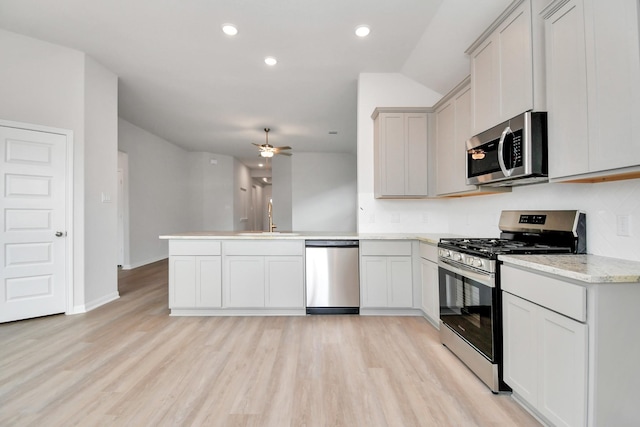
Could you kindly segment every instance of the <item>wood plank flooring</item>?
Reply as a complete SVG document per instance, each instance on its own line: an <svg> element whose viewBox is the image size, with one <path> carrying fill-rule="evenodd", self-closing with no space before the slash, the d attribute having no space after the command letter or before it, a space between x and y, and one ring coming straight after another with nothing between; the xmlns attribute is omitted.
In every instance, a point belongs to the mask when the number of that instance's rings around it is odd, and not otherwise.
<svg viewBox="0 0 640 427"><path fill-rule="evenodd" d="M312 316L284 317L170 317L167 305L167 261L119 273L120 299L83 315L60 315L0 325L0 426L335 426L538 426L538 422L506 395L493 395L461 362L439 343L437 331L421 317Z"/></svg>

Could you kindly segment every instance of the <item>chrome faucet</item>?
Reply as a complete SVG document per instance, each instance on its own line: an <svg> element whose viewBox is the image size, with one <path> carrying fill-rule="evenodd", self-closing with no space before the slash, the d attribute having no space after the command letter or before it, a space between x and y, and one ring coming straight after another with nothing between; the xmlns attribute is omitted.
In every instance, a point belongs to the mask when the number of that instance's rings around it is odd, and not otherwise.
<svg viewBox="0 0 640 427"><path fill-rule="evenodd" d="M272 199L269 199L268 206L269 229L269 232L273 232L276 227L277 229L277 227L273 222L273 208Z"/></svg>

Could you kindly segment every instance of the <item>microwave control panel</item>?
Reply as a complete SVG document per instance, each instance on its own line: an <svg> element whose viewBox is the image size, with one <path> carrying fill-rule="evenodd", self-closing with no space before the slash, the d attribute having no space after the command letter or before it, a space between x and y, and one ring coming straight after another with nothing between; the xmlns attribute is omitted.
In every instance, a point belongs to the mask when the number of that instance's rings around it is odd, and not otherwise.
<svg viewBox="0 0 640 427"><path fill-rule="evenodd" d="M522 130L520 129L510 134L510 141L506 140L509 148L510 158L508 163L510 164L510 168L521 167L523 164L523 152L522 154L523 135Z"/></svg>

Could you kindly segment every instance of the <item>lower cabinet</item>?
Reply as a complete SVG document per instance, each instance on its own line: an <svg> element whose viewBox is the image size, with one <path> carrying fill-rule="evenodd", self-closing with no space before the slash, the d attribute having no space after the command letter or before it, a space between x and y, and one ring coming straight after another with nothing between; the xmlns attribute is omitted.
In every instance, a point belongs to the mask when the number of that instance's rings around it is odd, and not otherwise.
<svg viewBox="0 0 640 427"><path fill-rule="evenodd" d="M242 308L304 308L303 286L303 262L301 256L225 256L224 285L225 307Z"/></svg>
<svg viewBox="0 0 640 427"><path fill-rule="evenodd" d="M413 290L412 269L411 242L381 241L370 242L361 240L360 247L360 254L361 306L365 308L413 308Z"/></svg>
<svg viewBox="0 0 640 427"><path fill-rule="evenodd" d="M587 404L588 329L587 325L559 314L509 293L503 291L504 376L504 380L518 396L548 419L553 425L564 426L586 426Z"/></svg>
<svg viewBox="0 0 640 427"><path fill-rule="evenodd" d="M222 307L221 274L221 242L205 240L200 241L180 240L172 240L169 244L169 308L173 310L188 309L218 308Z"/></svg>
<svg viewBox="0 0 640 427"><path fill-rule="evenodd" d="M226 256L224 263L224 276L223 280L224 292L224 303L225 307L247 308L265 307L265 265L263 256Z"/></svg>
<svg viewBox="0 0 640 427"><path fill-rule="evenodd" d="M204 256L176 255L170 257L169 296L169 308L221 308L221 256Z"/></svg>
<svg viewBox="0 0 640 427"><path fill-rule="evenodd" d="M421 287L422 293L421 304L421 308L430 322L439 327L439 297L438 274L438 265L436 263L424 258L420 258L421 278Z"/></svg>

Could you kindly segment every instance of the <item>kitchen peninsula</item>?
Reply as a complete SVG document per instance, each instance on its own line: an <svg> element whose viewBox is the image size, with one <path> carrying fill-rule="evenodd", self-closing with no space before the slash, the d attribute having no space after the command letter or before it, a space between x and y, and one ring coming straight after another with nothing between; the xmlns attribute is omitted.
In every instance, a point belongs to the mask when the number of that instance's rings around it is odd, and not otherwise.
<svg viewBox="0 0 640 427"><path fill-rule="evenodd" d="M435 247L440 237L445 235L329 233L321 232L190 232L159 236L169 242L169 306L172 315L193 316L238 315L305 315L305 299L304 256L306 240L360 240L360 262L361 314L421 315L420 243ZM380 271L388 272L388 277L380 277ZM403 280L395 280L397 274Z"/></svg>

